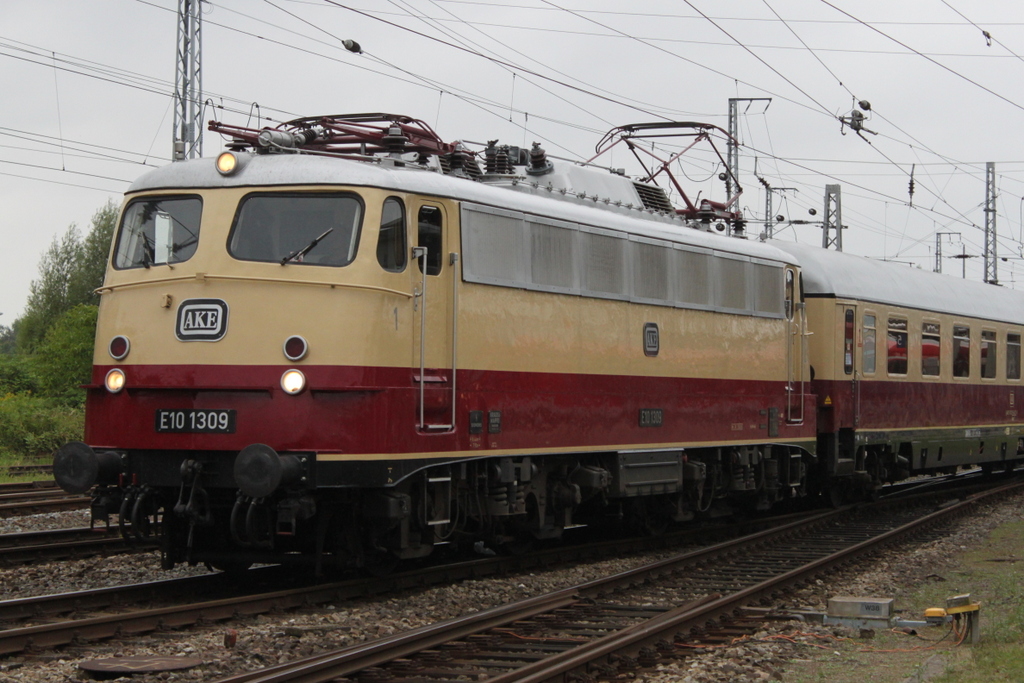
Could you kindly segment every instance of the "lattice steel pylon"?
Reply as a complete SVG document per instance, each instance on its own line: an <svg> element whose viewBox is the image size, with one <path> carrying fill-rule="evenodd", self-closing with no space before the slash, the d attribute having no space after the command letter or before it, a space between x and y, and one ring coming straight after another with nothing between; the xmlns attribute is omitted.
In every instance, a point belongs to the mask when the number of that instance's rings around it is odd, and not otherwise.
<svg viewBox="0 0 1024 683"><path fill-rule="evenodd" d="M822 228L823 232L822 247L826 249L834 247L836 251L842 251L842 233L843 229L841 215L841 185L835 184L825 186L824 208ZM831 235L834 230L834 236Z"/></svg>
<svg viewBox="0 0 1024 683"><path fill-rule="evenodd" d="M994 162L986 162L986 169L985 232L984 259L984 282L998 285L998 263L996 237L996 189L995 166Z"/></svg>
<svg viewBox="0 0 1024 683"><path fill-rule="evenodd" d="M179 0L176 57L175 107L174 111L172 157L174 161L202 157L202 123L201 119L202 103L201 54L201 0Z"/></svg>

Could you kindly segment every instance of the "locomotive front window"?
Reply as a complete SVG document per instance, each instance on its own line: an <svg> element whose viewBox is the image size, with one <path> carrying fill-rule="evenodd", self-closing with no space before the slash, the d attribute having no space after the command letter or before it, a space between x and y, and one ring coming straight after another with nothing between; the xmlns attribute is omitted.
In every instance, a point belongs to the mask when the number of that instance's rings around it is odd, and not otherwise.
<svg viewBox="0 0 1024 683"><path fill-rule="evenodd" d="M229 240L229 253L236 259L294 265L347 266L355 257L359 239L363 208L362 202L355 195L344 193L333 194L319 193L267 193L247 195L241 202Z"/></svg>
<svg viewBox="0 0 1024 683"><path fill-rule="evenodd" d="M178 263L188 260L195 253L198 243L202 205L201 199L197 197L151 197L132 200L125 209L119 229L114 257L114 266L118 269L126 269Z"/></svg>

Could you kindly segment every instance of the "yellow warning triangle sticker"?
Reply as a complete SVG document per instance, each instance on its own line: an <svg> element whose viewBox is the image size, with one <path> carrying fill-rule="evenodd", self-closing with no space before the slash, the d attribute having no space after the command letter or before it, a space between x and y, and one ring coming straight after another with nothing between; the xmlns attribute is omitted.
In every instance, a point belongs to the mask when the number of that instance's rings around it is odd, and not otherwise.
<svg viewBox="0 0 1024 683"><path fill-rule="evenodd" d="M824 405L828 406L832 406L832 401L830 397L831 396L826 396L825 400L824 401Z"/></svg>

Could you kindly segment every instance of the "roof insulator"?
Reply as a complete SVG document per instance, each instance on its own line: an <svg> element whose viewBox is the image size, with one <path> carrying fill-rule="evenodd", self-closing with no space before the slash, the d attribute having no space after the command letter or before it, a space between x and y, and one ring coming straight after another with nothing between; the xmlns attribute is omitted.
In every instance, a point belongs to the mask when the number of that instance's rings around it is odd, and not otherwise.
<svg viewBox="0 0 1024 683"><path fill-rule="evenodd" d="M546 157L546 152L538 142L534 142L529 155L530 164L526 171L527 174L537 176L544 175L554 170L552 163Z"/></svg>

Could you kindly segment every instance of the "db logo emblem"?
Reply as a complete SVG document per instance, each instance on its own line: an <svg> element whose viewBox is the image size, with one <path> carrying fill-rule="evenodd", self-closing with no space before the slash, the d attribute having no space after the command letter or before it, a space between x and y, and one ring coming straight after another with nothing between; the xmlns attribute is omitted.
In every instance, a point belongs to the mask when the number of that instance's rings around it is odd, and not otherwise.
<svg viewBox="0 0 1024 683"><path fill-rule="evenodd" d="M206 341L213 342L218 341L224 337L226 333L228 318L228 307L225 301L218 299L191 299L182 301L178 308L175 329L176 338L181 341Z"/></svg>
<svg viewBox="0 0 1024 683"><path fill-rule="evenodd" d="M660 348L659 329L656 323L649 322L644 324L644 351L646 356L653 357L658 355Z"/></svg>

